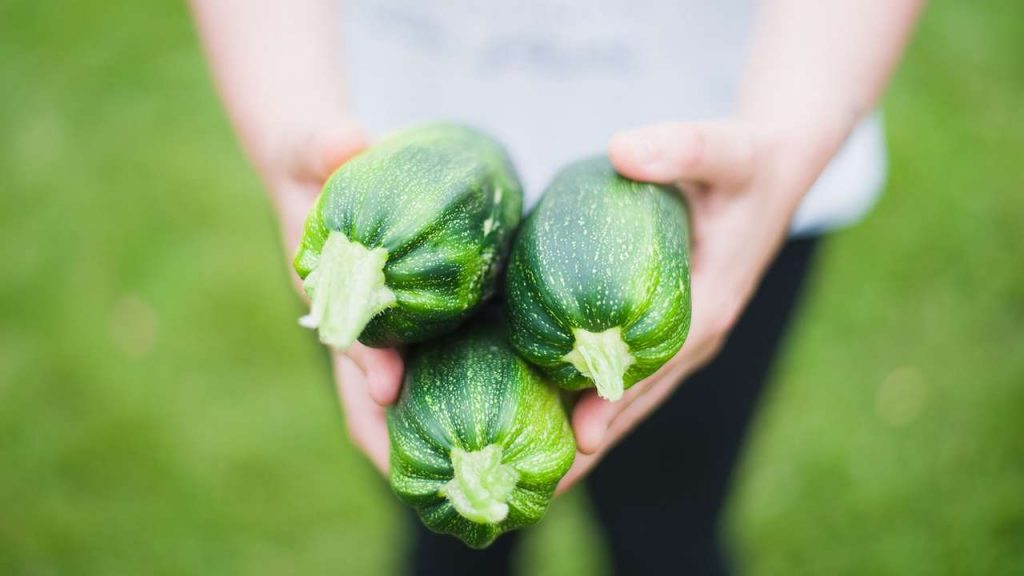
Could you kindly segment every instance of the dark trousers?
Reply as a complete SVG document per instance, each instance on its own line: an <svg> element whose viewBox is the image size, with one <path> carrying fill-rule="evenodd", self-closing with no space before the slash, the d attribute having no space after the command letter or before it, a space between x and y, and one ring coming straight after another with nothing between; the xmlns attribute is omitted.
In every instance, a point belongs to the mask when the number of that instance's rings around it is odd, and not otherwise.
<svg viewBox="0 0 1024 576"><path fill-rule="evenodd" d="M683 383L663 405L602 460L586 481L595 512L604 528L615 574L721 574L729 572L717 540L717 525L747 429L808 272L817 243L816 239L800 239L787 242L717 358ZM412 574L457 576L463 574L501 575L509 573L510 557L519 539L516 533L506 534L484 551L471 550L452 537L433 534L417 522L415 549L409 568Z"/></svg>

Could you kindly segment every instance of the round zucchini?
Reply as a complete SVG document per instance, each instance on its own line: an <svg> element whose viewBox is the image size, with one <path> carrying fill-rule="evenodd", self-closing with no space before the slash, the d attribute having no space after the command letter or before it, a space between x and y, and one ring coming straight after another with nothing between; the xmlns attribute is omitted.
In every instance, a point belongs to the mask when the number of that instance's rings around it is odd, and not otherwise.
<svg viewBox="0 0 1024 576"><path fill-rule="evenodd" d="M522 189L504 148L488 136L466 127L449 124L433 124L404 131L384 139L344 164L330 177L309 216L294 264L312 301L310 313L299 321L303 326L318 329L321 341L338 349L348 348L356 339L370 346L385 347L422 341L451 331L491 294L512 233L521 219Z"/></svg>
<svg viewBox="0 0 1024 576"><path fill-rule="evenodd" d="M542 517L558 483L572 465L576 444L556 387L548 383L508 346L501 323L480 320L448 337L415 347L408 362L404 386L398 403L388 410L388 426L391 443L390 484L401 500L414 507L424 524L435 532L453 534L473 548L484 548L502 533L534 523Z"/></svg>
<svg viewBox="0 0 1024 576"><path fill-rule="evenodd" d="M605 158L591 158L574 163L558 174L522 227L512 249L505 291L509 317L510 340L517 351L561 386L573 390L596 386L601 397L614 401L630 386L653 373L682 348L690 323L690 284L687 211L678 193L667 187L631 181L617 174Z"/></svg>

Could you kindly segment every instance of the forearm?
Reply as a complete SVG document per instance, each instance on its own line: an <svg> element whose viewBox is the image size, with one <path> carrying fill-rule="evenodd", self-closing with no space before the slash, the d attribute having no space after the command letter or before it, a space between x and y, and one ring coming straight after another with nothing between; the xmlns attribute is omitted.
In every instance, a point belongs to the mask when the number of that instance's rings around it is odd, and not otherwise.
<svg viewBox="0 0 1024 576"><path fill-rule="evenodd" d="M320 125L345 118L345 97L336 32L337 18L335 3L330 0L302 0L295 2L280 2L276 0L190 0L204 49L208 56L218 89L234 125L250 158L267 178L266 167L278 164L269 160L291 148Z"/></svg>
<svg viewBox="0 0 1024 576"><path fill-rule="evenodd" d="M783 141L781 148L799 160L801 174L792 175L812 183L855 126L876 103L909 37L924 0L763 0L756 22L748 63L741 89L738 115L761 130L764 137Z"/></svg>

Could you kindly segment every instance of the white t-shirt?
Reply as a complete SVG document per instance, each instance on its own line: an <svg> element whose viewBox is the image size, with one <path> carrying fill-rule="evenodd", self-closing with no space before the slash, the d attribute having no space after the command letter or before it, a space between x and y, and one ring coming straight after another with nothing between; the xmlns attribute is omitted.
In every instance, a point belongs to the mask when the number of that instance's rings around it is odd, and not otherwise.
<svg viewBox="0 0 1024 576"><path fill-rule="evenodd" d="M515 0L345 0L343 15L344 58L353 111L372 133L379 134L427 121L446 119L472 124L494 135L506 145L521 175L529 208L559 168L576 159L605 151L610 135L619 130L669 120L690 120L725 117L733 111L750 32L754 0ZM871 209L885 177L884 139L880 119L872 115L856 129L804 200L793 222L794 234L808 234L855 222Z"/></svg>

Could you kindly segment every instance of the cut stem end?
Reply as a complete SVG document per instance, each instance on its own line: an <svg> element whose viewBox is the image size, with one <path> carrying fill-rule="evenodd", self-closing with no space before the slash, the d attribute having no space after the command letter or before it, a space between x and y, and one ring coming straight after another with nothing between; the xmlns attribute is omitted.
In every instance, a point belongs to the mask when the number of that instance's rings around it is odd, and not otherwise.
<svg viewBox="0 0 1024 576"><path fill-rule="evenodd" d="M574 348L563 358L576 368L581 374L594 382L598 393L601 397L610 401L617 401L624 393L624 375L635 359L631 354L628 346L622 338L620 326L596 333L581 329L573 330L575 341Z"/></svg>
<svg viewBox="0 0 1024 576"><path fill-rule="evenodd" d="M396 300L392 291L387 287L383 270L388 258L388 252L382 248L370 249L356 242L350 241L342 232L332 231L322 248L317 265L304 281L303 287L312 300L309 314L300 318L299 323L306 328L318 329L321 342L339 350L345 350L354 343L373 316L394 305Z"/></svg>
<svg viewBox="0 0 1024 576"><path fill-rule="evenodd" d="M501 464L502 450L501 445L491 444L478 451L467 452L455 447L451 452L451 460L454 472L453 479L440 488L440 493L449 500L458 513L470 521L483 524L497 524L504 520L510 511L507 501L519 479L519 474L512 465Z"/></svg>

